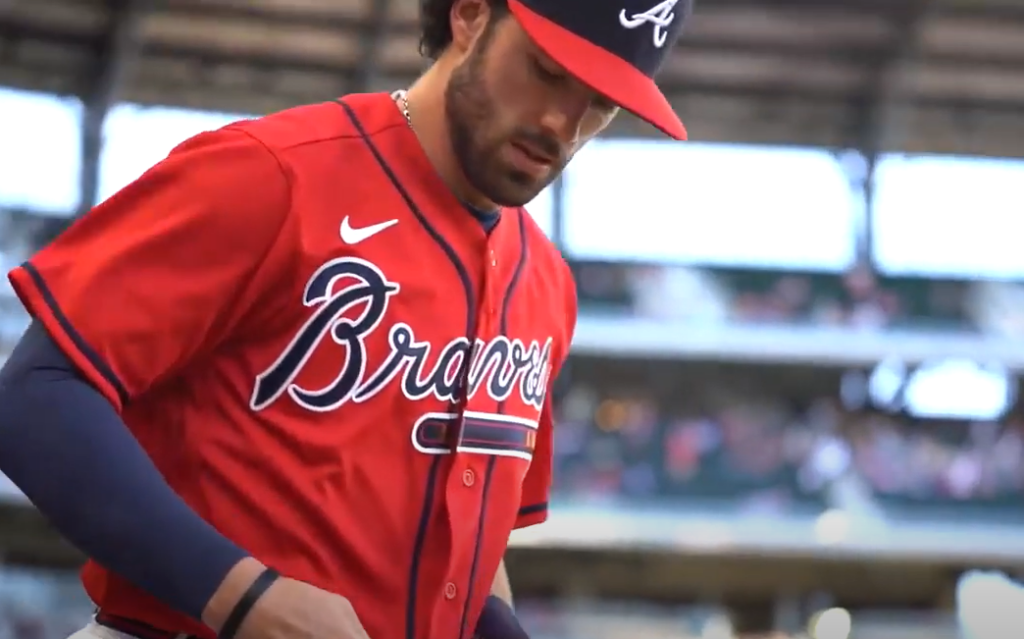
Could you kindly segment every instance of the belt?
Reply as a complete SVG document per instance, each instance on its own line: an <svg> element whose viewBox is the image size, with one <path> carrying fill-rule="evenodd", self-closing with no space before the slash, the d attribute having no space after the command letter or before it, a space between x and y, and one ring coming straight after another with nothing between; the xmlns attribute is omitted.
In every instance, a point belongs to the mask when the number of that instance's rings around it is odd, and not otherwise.
<svg viewBox="0 0 1024 639"><path fill-rule="evenodd" d="M149 625L143 622L109 614L100 611L95 614L95 622L100 625L139 639L201 639L193 635L186 635L163 630Z"/></svg>

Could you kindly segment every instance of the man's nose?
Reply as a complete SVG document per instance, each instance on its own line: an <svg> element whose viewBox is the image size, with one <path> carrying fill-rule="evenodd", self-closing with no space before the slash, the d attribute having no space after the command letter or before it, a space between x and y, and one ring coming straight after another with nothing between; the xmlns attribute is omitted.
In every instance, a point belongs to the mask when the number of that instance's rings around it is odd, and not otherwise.
<svg viewBox="0 0 1024 639"><path fill-rule="evenodd" d="M547 134L558 140L563 147L569 147L575 144L579 137L581 125L590 105L591 100L589 96L562 96L559 100L553 101L545 112L540 124Z"/></svg>

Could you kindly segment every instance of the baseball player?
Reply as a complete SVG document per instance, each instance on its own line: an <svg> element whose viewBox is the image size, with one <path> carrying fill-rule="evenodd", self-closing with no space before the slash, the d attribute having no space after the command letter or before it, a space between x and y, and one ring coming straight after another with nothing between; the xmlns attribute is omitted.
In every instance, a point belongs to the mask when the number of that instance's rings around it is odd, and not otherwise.
<svg viewBox="0 0 1024 639"><path fill-rule="evenodd" d="M624 107L678 140L686 133L652 79L680 33L688 8L672 0L423 0L422 50L434 63L407 92L345 96L192 137L132 184L97 207L8 277L34 321L0 374L0 467L67 538L90 557L81 577L98 613L80 639L169 639L180 636L262 639L509 639L526 636L513 613L503 559L510 531L546 520L552 453L551 384L569 350L576 314L575 286L560 256L522 207L557 176L569 159Z"/></svg>

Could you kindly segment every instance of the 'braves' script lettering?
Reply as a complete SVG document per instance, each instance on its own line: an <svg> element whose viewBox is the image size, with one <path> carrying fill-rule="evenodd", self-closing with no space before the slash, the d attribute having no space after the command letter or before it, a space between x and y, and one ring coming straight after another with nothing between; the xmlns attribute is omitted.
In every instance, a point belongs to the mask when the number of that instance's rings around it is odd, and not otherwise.
<svg viewBox="0 0 1024 639"><path fill-rule="evenodd" d="M467 337L459 337L441 346L417 339L413 327L405 322L394 323L388 331L389 351L382 364L371 370L365 341L379 329L393 296L399 293L401 286L388 280L374 264L357 258L346 257L333 260L319 268L308 281L303 296L303 304L313 310L309 317L274 363L257 377L250 403L253 410L263 410L286 392L295 403L310 411L323 412L334 410L349 402L360 403L372 398L397 380L403 394L412 401L432 397L445 401L458 401L463 390L471 397L482 389L496 401L504 401L517 391L524 404L540 409L544 401L551 364L552 339L548 338L542 345L536 339L527 344L518 339L499 336L487 341L476 339L472 345ZM321 388L304 388L296 380L314 352L327 338L343 348L344 355L337 376ZM438 348L436 357L430 356Z"/></svg>

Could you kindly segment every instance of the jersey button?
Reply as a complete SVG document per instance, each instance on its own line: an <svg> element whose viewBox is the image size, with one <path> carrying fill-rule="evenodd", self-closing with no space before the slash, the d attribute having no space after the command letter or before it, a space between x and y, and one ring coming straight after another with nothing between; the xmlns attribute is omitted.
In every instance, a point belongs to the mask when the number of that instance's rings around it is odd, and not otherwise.
<svg viewBox="0 0 1024 639"><path fill-rule="evenodd" d="M463 473L462 478L465 486L470 487L474 485L475 481L475 474L472 469L466 469Z"/></svg>
<svg viewBox="0 0 1024 639"><path fill-rule="evenodd" d="M451 600L455 598L457 594L457 589L454 583L448 582L444 588L444 595L446 599Z"/></svg>

